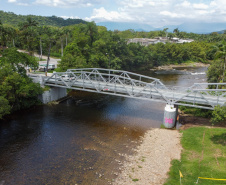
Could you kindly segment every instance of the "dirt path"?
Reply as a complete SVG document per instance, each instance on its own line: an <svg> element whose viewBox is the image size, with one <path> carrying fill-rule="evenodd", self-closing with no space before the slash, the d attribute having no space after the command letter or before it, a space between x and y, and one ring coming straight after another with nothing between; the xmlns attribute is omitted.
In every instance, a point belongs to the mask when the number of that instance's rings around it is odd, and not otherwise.
<svg viewBox="0 0 226 185"><path fill-rule="evenodd" d="M162 185L165 181L167 177L167 172L169 171L170 165L171 160L176 159L180 159L181 150L182 148L180 144L180 140L181 134L177 130L157 129L153 129L146 132L145 136L144 136L142 144L137 148L135 155L127 157L127 159L123 166L122 172L113 184L118 185L129 185L133 184L140 185L147 185L145 184L154 185Z"/></svg>

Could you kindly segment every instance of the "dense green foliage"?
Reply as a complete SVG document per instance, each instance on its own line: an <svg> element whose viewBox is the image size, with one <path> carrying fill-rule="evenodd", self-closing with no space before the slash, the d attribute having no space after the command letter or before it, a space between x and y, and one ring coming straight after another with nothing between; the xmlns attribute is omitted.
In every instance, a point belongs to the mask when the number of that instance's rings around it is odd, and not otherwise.
<svg viewBox="0 0 226 185"><path fill-rule="evenodd" d="M37 22L39 22L39 25L42 26L52 26L59 27L72 25L82 23L86 24L85 23L87 22L80 19L66 19L66 20L60 17L53 16L49 17L44 16L26 15L17 15L12 12L8 12L0 11L0 19L2 23L2 24L6 24L14 26L18 26L18 23L25 22L27 19L29 17L36 21Z"/></svg>
<svg viewBox="0 0 226 185"><path fill-rule="evenodd" d="M133 43L127 44L127 40L121 37L122 32L114 31L116 32L107 31L105 27L97 27L94 22L92 22L85 25L78 25L73 27L72 41L66 47L64 51L64 55L60 64L61 69L64 70L69 68L86 67L97 67L119 69L130 70L149 69L154 66L157 66L167 64L175 64L182 63L188 61L204 62L208 62L208 60L212 60L214 56L214 52L212 52L211 44L206 42L194 42L181 44L171 43L158 43L154 45L142 46L138 43ZM129 31L125 31L128 32L133 32Z"/></svg>
<svg viewBox="0 0 226 185"><path fill-rule="evenodd" d="M43 92L39 84L33 83L31 79L27 77L26 73L25 66L36 66L37 62L30 56L26 54L18 52L15 48L10 48L12 49L7 49L2 53L2 57L0 57L0 108L0 119L5 115L17 110L28 108L38 102L37 96Z"/></svg>
<svg viewBox="0 0 226 185"><path fill-rule="evenodd" d="M225 159L226 161L225 155L226 149L225 145L226 135L226 129L218 128L193 127L181 132L183 133L181 143L183 148L180 161L176 160L172 160L172 167L170 168L169 177L165 185L180 185L180 180L179 169L184 177L181 180L181 184L186 185L190 185L196 183L199 177L213 178L220 179L225 179L226 170L225 165ZM198 184L214 185L219 184L225 184L225 181L216 181L205 179L199 179Z"/></svg>
<svg viewBox="0 0 226 185"><path fill-rule="evenodd" d="M220 83L224 82L225 84L226 80L225 74L226 72L226 42L224 41L222 41L213 46L213 47L215 51L214 58L214 60L208 69L207 74L207 79L209 83ZM221 107L217 106L216 106L212 114L211 122L214 124L220 122L225 122L226 124L226 106ZM226 87L225 85L221 85L217 87L221 89L225 89ZM214 88L216 88L216 86L211 87Z"/></svg>
<svg viewBox="0 0 226 185"><path fill-rule="evenodd" d="M119 31L108 31L105 27L97 26L93 21L85 24L79 24L71 26L62 27L44 26L37 17L30 16L25 19L20 19L18 27L12 27L6 24L0 25L0 38L1 46L6 47L16 46L18 48L27 50L31 55L35 52L39 53L41 58L42 54L48 55L49 51L51 56L62 57L62 59L59 70L64 70L68 68L83 67L98 67L131 70L148 69L152 67L167 64L176 64L188 61L201 62L208 62L209 60L213 60L216 49L211 47L213 43L220 39L223 40L226 38L226 34L213 33L209 35L203 35L191 33L181 32L176 28L173 33L167 33L167 28L159 31L141 32L137 32L133 30ZM169 43L164 44L160 43L146 47L136 43L127 44L127 40L130 38L144 38L165 37L167 34L169 38L177 37L182 38L192 38L196 40L195 42L181 44ZM16 14L8 14L13 16Z"/></svg>
<svg viewBox="0 0 226 185"><path fill-rule="evenodd" d="M212 115L214 116L211 118L211 122L214 123L216 123L226 121L226 106L222 107L218 106L216 106L214 110Z"/></svg>

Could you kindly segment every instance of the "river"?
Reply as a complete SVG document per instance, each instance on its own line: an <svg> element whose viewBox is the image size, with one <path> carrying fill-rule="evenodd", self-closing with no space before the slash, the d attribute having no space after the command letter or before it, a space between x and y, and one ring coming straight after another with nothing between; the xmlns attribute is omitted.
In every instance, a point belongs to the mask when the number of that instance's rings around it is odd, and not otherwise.
<svg viewBox="0 0 226 185"><path fill-rule="evenodd" d="M37 106L28 110L18 112L12 115L11 119L0 123L0 185L39 185L43 184L56 185L78 184L87 185L100 185L111 184L120 172L122 163L126 155L132 154L135 148L140 142L142 137L147 130L154 127L160 127L163 117L164 104L148 101L91 93L77 91L73 93L73 97L57 105L49 106L47 105ZM177 72L168 74L157 74L152 71L143 72L144 75L155 77L160 79L165 85L184 86L189 87L195 82L206 82L205 67L200 68L187 68L187 71L179 75Z"/></svg>

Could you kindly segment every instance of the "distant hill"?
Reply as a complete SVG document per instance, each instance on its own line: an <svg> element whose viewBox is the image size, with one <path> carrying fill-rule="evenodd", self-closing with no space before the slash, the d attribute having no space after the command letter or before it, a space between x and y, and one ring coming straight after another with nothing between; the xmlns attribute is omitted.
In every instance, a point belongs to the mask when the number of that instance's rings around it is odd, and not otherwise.
<svg viewBox="0 0 226 185"><path fill-rule="evenodd" d="M208 23L198 22L196 23L192 22L185 23L178 25L168 25L163 27L157 28L155 28L151 26L146 24L132 23L110 22L100 22L96 24L98 25L107 27L108 30L118 30L122 31L130 29L132 29L136 31L146 31L146 32L158 30L162 30L165 28L169 28L168 30L169 32L173 32L174 29L177 28L181 31L197 33L202 34L207 34L212 32L216 32L220 30L225 30L226 28L226 23Z"/></svg>
<svg viewBox="0 0 226 185"><path fill-rule="evenodd" d="M99 26L105 26L108 30L112 30L112 31L116 30L123 31L130 29L133 29L135 31L153 31L154 27L150 26L151 25L136 23L120 22L98 22L100 23L95 23Z"/></svg>
<svg viewBox="0 0 226 185"><path fill-rule="evenodd" d="M226 30L221 30L223 31L218 31L219 34L224 34L226 31Z"/></svg>
<svg viewBox="0 0 226 185"><path fill-rule="evenodd" d="M54 26L59 27L72 25L82 23L87 23L87 22L81 19L66 19L66 20L60 17L53 16L49 17L45 16L27 15L17 15L11 12L8 12L0 11L0 19L2 23L3 24L7 24L11 25L16 26L21 22L25 22L27 19L27 17L31 17L34 20L38 22L40 26L46 25L50 26Z"/></svg>

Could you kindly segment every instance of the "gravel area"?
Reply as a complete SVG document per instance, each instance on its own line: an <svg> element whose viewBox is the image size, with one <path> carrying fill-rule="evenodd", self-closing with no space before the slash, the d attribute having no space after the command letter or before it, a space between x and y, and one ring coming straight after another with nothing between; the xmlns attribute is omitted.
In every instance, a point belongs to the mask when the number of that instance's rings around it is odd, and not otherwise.
<svg viewBox="0 0 226 185"><path fill-rule="evenodd" d="M133 184L140 185L147 185L145 184L154 185L160 185L164 184L164 183L167 178L167 173L171 165L170 164L171 160L175 159L179 160L182 148L180 142L181 135L178 130L156 129L148 130L142 139L143 140L140 146L138 146L134 155L127 157L126 161L123 166L123 169L121 173L118 177L113 184L118 185L129 185Z"/></svg>

